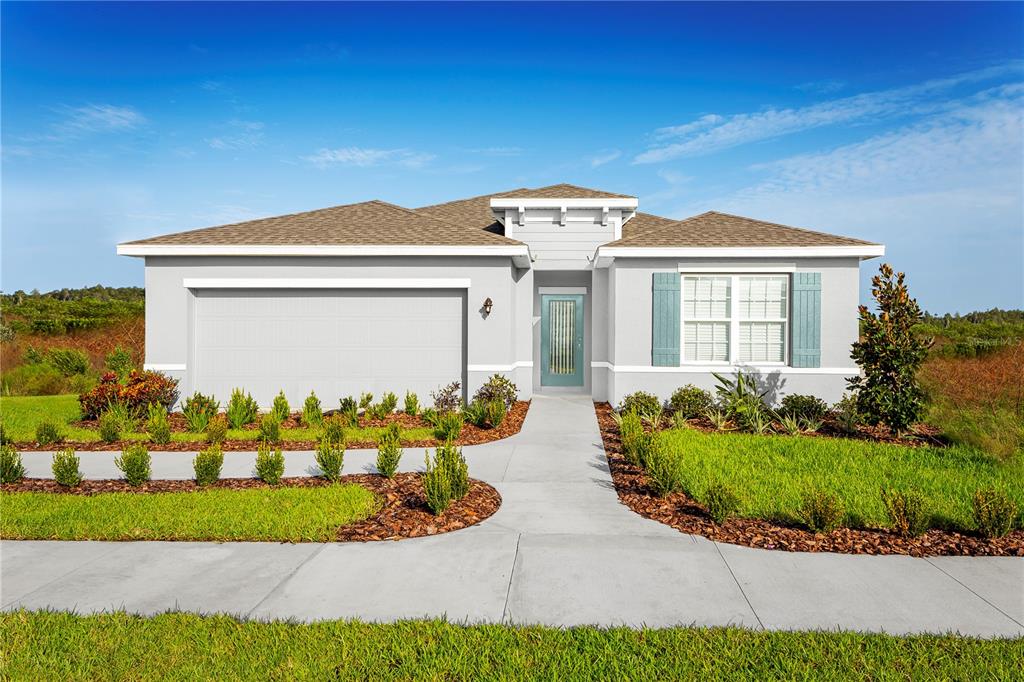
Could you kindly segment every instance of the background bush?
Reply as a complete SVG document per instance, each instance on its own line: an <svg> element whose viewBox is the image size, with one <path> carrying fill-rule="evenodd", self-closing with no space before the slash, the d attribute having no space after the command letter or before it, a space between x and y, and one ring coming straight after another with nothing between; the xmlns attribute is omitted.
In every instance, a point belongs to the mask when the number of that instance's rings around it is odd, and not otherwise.
<svg viewBox="0 0 1024 682"><path fill-rule="evenodd" d="M122 473L129 485L138 486L151 479L151 457L146 447L140 444L130 444L123 449L121 456L115 458L115 464Z"/></svg>
<svg viewBox="0 0 1024 682"><path fill-rule="evenodd" d="M219 444L223 443L227 436L228 428L228 423L223 415L217 415L208 421L204 430L206 441L212 444Z"/></svg>
<svg viewBox="0 0 1024 682"><path fill-rule="evenodd" d="M269 443L276 444L280 442L281 438L281 425L277 415L272 412L263 416L260 422L259 433L261 440Z"/></svg>
<svg viewBox="0 0 1024 682"><path fill-rule="evenodd" d="M418 415L420 411L419 400L415 392L407 391L404 400L404 411L407 415L414 416Z"/></svg>
<svg viewBox="0 0 1024 682"><path fill-rule="evenodd" d="M86 374L90 369L90 364L88 356L81 350L73 348L52 348L47 351L46 358L46 362L53 367L63 375L69 377L75 375Z"/></svg>
<svg viewBox="0 0 1024 682"><path fill-rule="evenodd" d="M43 446L58 443L64 439L63 429L53 420L44 420L37 425L35 433L36 443Z"/></svg>
<svg viewBox="0 0 1024 682"><path fill-rule="evenodd" d="M498 428L503 423L507 413L506 403L498 398L485 403L485 418L492 428Z"/></svg>
<svg viewBox="0 0 1024 682"><path fill-rule="evenodd" d="M95 419L112 402L122 402L138 413L142 413L152 403L159 403L169 410L178 401L178 381L158 372L152 371L139 372L132 370L124 382L119 381L118 376L112 372L105 374L93 389L79 396L83 417L87 419Z"/></svg>
<svg viewBox="0 0 1024 682"><path fill-rule="evenodd" d="M240 429L249 424L255 422L258 414L258 404L252 396L238 388L235 388L232 393L225 412L227 419L231 426L231 428Z"/></svg>
<svg viewBox="0 0 1024 682"><path fill-rule="evenodd" d="M157 444L165 444L169 442L171 438L171 427L166 409L161 405L154 403L149 406L146 427L152 441Z"/></svg>
<svg viewBox="0 0 1024 682"><path fill-rule="evenodd" d="M290 406L286 397L282 389L274 399L270 413L279 422L285 421L290 415Z"/></svg>
<svg viewBox="0 0 1024 682"><path fill-rule="evenodd" d="M344 443L346 439L346 428L349 424L348 420L340 415L333 415L324 420L321 439L333 443Z"/></svg>
<svg viewBox="0 0 1024 682"><path fill-rule="evenodd" d="M778 412L782 415L815 420L820 420L828 413L828 405L821 399L812 395L791 394L783 397Z"/></svg>
<svg viewBox="0 0 1024 682"><path fill-rule="evenodd" d="M676 414L680 414L687 419L699 417L714 404L710 392L690 384L674 390L669 402L669 409Z"/></svg>
<svg viewBox="0 0 1024 682"><path fill-rule="evenodd" d="M493 374L475 393L472 400L486 403L495 400L501 400L505 406L506 410L510 409L518 397L518 390L515 384L508 378L500 374Z"/></svg>
<svg viewBox="0 0 1024 682"><path fill-rule="evenodd" d="M313 428L318 427L322 424L323 418L323 413L321 403L315 392L311 391L310 395L305 399L303 407L302 420L307 427Z"/></svg>
<svg viewBox="0 0 1024 682"><path fill-rule="evenodd" d="M219 445L212 445L196 454L193 463L196 485L203 486L211 485L220 479L223 462L223 453Z"/></svg>
<svg viewBox="0 0 1024 682"><path fill-rule="evenodd" d="M204 431L211 420L219 411L219 402L215 400L213 396L206 396L196 391L192 396L186 398L182 411L189 432L199 433Z"/></svg>
<svg viewBox="0 0 1024 682"><path fill-rule="evenodd" d="M438 414L435 420L434 431L435 438L441 441L454 441L460 436L463 425L463 415L458 412L443 412Z"/></svg>
<svg viewBox="0 0 1024 682"><path fill-rule="evenodd" d="M434 409L439 413L457 412L462 409L463 403L461 393L461 382L455 381L431 394Z"/></svg>
<svg viewBox="0 0 1024 682"><path fill-rule="evenodd" d="M82 479L82 475L79 468L80 460L73 449L67 448L53 454L52 465L52 470L53 476L57 483L69 487L73 487L78 485Z"/></svg>
<svg viewBox="0 0 1024 682"><path fill-rule="evenodd" d="M642 391L638 391L626 396L620 404L618 411L621 413L633 412L642 416L648 416L662 413L662 405L660 400L655 396L649 393Z"/></svg>
<svg viewBox="0 0 1024 682"><path fill-rule="evenodd" d="M98 432L101 439L107 443L113 443L119 440L121 436L121 423L117 416L109 410L101 413L98 423Z"/></svg>

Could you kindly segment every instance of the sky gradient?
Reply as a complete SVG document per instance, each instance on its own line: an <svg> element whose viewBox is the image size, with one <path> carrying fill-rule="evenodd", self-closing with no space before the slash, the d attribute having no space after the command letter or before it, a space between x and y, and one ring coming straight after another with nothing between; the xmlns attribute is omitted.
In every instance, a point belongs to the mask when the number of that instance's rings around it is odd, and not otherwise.
<svg viewBox="0 0 1024 682"><path fill-rule="evenodd" d="M113 254L117 241L376 198L411 207L523 186L567 182L637 195L643 211L679 218L712 209L883 242L894 267L907 272L912 292L926 309L939 313L1024 305L1024 4L862 4L858 5L539 4L33 4L4 2L2 14L2 287L5 292L90 285L142 285L143 262ZM862 300L879 259L863 267Z"/></svg>

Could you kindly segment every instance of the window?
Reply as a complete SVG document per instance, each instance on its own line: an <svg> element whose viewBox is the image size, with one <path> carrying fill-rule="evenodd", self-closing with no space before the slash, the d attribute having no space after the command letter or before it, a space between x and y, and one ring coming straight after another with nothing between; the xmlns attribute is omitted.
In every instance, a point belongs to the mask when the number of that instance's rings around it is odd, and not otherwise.
<svg viewBox="0 0 1024 682"><path fill-rule="evenodd" d="M682 304L682 361L692 363L711 363L734 364L741 363L784 364L787 360L788 328L788 275L683 275L681 294Z"/></svg>

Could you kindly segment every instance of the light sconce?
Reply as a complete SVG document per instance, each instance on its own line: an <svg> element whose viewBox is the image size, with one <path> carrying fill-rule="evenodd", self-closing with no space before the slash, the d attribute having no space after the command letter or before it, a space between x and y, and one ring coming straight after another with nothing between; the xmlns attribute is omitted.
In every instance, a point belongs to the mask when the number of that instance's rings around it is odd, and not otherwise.
<svg viewBox="0 0 1024 682"><path fill-rule="evenodd" d="M492 299L488 296L483 303L483 310L486 316L490 314L493 307L493 303Z"/></svg>

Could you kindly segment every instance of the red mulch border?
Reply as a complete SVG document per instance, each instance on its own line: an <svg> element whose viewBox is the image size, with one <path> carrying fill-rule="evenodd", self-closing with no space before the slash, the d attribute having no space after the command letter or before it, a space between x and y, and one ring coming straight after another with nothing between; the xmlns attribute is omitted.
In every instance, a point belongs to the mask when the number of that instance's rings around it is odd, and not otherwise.
<svg viewBox="0 0 1024 682"><path fill-rule="evenodd" d="M628 462L622 453L619 435L609 403L595 403L595 409L614 485L621 502L640 515L670 526L684 533L702 536L715 541L764 549L807 552L826 552L875 555L894 554L917 556L950 555L975 556L1024 556L1024 530L1016 530L1004 538L988 539L977 535L941 530L931 530L918 537L906 538L886 529L838 529L827 534L817 534L799 527L787 526L769 520L733 518L721 525L716 524L708 515L704 507L684 493L674 493L662 498L653 493L642 469Z"/></svg>
<svg viewBox="0 0 1024 682"><path fill-rule="evenodd" d="M392 480L376 474L353 474L341 476L340 482L358 484L372 491L381 503L380 511L366 519L343 526L338 529L336 540L342 542L366 542L431 536L462 529L478 524L495 513L501 505L501 496L492 486L477 479L470 479L470 490L464 498L454 501L444 513L435 516L427 506L420 473L398 473ZM203 489L192 480L153 480L134 488L122 480L86 480L74 488L65 487L50 479L24 479L17 483L0 485L3 493L38 492L57 494L88 495L117 492L140 494L157 494L171 492L193 492L209 489L230 489L235 490L272 487L260 480L252 478L224 478ZM323 478L303 477L282 478L281 487L322 487L332 484Z"/></svg>
<svg viewBox="0 0 1024 682"><path fill-rule="evenodd" d="M455 444L459 446L483 444L507 438L519 432L529 410L530 401L515 401L502 424L496 428L481 428L469 423L465 424ZM50 451L69 447L79 451L120 451L126 446L140 441L119 441L112 443L97 441L89 442L64 441L43 447L33 442L15 442L14 447L21 451ZM360 415L359 427L384 427L391 423L397 423L404 428L430 428L420 416L412 416L401 413L395 413L384 419L372 420ZM191 452L208 447L206 441L176 442L159 445L146 441L141 441L152 452ZM225 440L221 445L222 451L255 451L262 442L255 437L251 440ZM315 450L317 441L283 441L277 445L282 451ZM404 448L437 447L439 441L432 438L418 441L401 441ZM173 432L185 432L184 420L180 413L173 413L170 420ZM301 428L300 413L296 412L282 423L282 428ZM377 448L377 444L372 441L354 441L346 444L349 449ZM71 425L78 427L96 427L97 420L84 420ZM245 428L256 433L259 426L251 424Z"/></svg>

